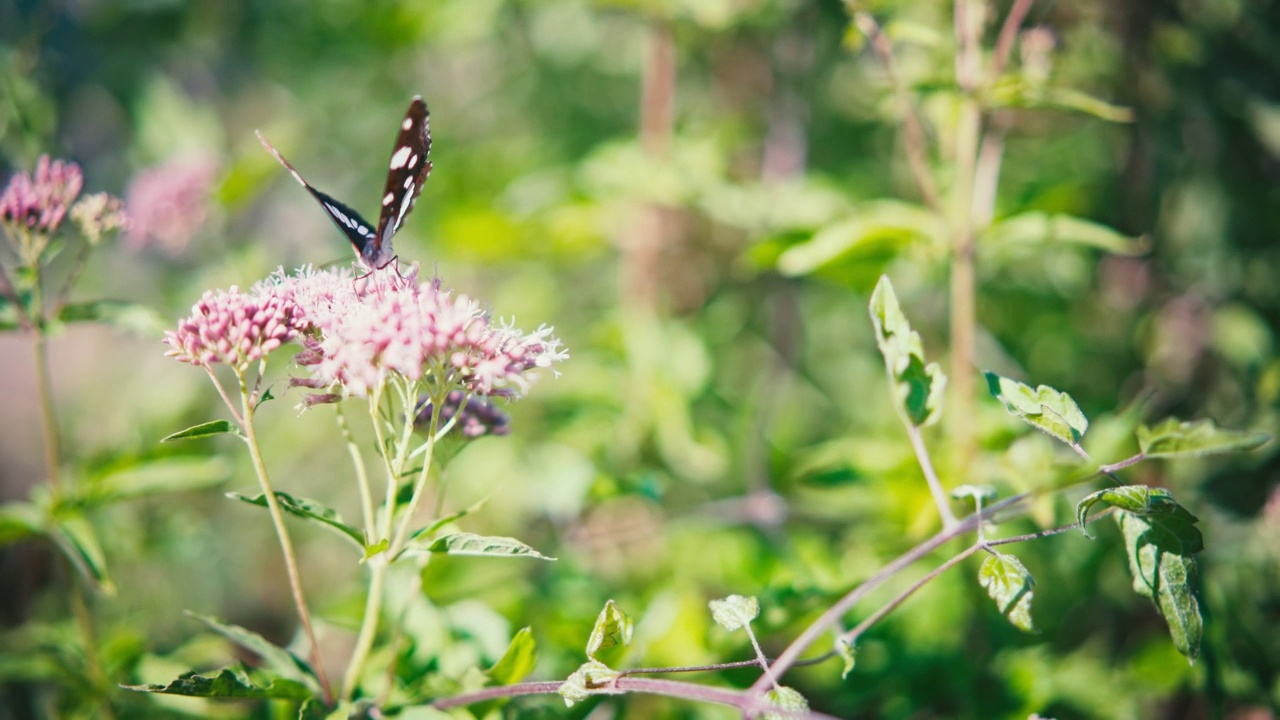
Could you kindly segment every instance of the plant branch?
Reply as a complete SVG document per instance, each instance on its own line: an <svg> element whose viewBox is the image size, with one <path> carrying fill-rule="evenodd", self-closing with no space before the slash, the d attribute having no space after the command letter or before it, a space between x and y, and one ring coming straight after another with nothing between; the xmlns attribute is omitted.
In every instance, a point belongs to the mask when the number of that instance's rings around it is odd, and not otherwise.
<svg viewBox="0 0 1280 720"><path fill-rule="evenodd" d="M865 619L854 628L842 634L841 638L847 641L851 647L863 633L898 607L912 595L945 571L958 564L983 547L984 543L976 542L946 561L914 583L885 605Z"/></svg>
<svg viewBox="0 0 1280 720"><path fill-rule="evenodd" d="M924 474L935 503L942 519L944 528L953 527L957 521L950 507L949 499L942 486L922 437L919 427L913 424L904 417L907 433L921 469Z"/></svg>
<svg viewBox="0 0 1280 720"><path fill-rule="evenodd" d="M928 167L927 154L927 140L914 103L896 72L891 43L873 17L864 11L854 11L855 23L868 39L873 49L879 57L889 83L900 106L904 145L909 165L923 203L933 211L941 213L942 209L938 191Z"/></svg>
<svg viewBox="0 0 1280 720"><path fill-rule="evenodd" d="M336 418L353 464L360 496L365 543L370 545L374 540L377 531L375 525L375 517L371 490L367 472L359 447L356 443L343 409L343 403L335 403Z"/></svg>
<svg viewBox="0 0 1280 720"><path fill-rule="evenodd" d="M993 51L990 69L990 81L995 82L1001 74L1008 60L1018 33L1032 4L1032 0L1015 0L1003 23Z"/></svg>

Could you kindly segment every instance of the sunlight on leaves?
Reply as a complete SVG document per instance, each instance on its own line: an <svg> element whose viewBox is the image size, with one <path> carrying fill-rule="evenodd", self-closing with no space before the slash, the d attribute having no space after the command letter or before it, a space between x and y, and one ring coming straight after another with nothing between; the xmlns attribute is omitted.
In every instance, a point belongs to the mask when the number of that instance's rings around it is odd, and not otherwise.
<svg viewBox="0 0 1280 720"><path fill-rule="evenodd" d="M309 664L286 649L276 645L257 633L237 625L225 622L213 617L187 612L188 616L200 622L214 632L259 657L262 661L265 669L282 678L302 683L314 693L320 693L320 687L314 671Z"/></svg>
<svg viewBox="0 0 1280 720"><path fill-rule="evenodd" d="M1156 523L1162 516L1141 517L1127 512L1121 512L1116 516L1123 532L1135 592L1153 601L1166 621L1174 644L1178 651L1193 663L1198 655L1203 629L1195 585L1196 561L1189 555L1197 550L1174 550L1168 533L1160 532ZM1188 517L1195 518L1179 507ZM1199 531L1191 528L1198 538Z"/></svg>
<svg viewBox="0 0 1280 720"><path fill-rule="evenodd" d="M621 610L613 600L609 599L600 613L591 632L586 648L586 655L594 661L600 651L615 647L624 646L630 643L634 629L634 622L631 617Z"/></svg>
<svg viewBox="0 0 1280 720"><path fill-rule="evenodd" d="M1146 251L1148 244L1144 237L1131 237L1118 232L1107 226L1073 216L1038 212L1028 212L1011 216L992 225L983 235L983 242L992 246L1041 246L1065 244L1094 248L1118 255L1136 256Z"/></svg>
<svg viewBox="0 0 1280 720"><path fill-rule="evenodd" d="M833 649L842 660L843 664L841 675L841 679L847 679L850 672L854 669L856 661L856 648L848 640L843 637L838 637Z"/></svg>
<svg viewBox="0 0 1280 720"><path fill-rule="evenodd" d="M1142 515L1172 511L1178 506L1168 491L1161 488L1152 488L1142 485L1131 485L1105 489L1091 494L1082 499L1077 505L1076 514L1078 524L1083 531L1089 510L1096 504L1101 503L1127 511Z"/></svg>
<svg viewBox="0 0 1280 720"><path fill-rule="evenodd" d="M1140 449L1148 458L1209 455L1229 452L1253 450L1269 441L1270 437L1265 434L1220 429L1209 419L1182 422L1174 418L1169 418L1151 428L1143 424L1136 430Z"/></svg>
<svg viewBox="0 0 1280 720"><path fill-rule="evenodd" d="M608 685L618 677L619 673L600 662L593 659L583 664L557 689L557 693L564 699L567 707L572 707L575 703L580 702L595 694L616 694L620 691L608 689Z"/></svg>
<svg viewBox="0 0 1280 720"><path fill-rule="evenodd" d="M714 621L719 625L730 631L734 631L749 624L759 615L760 609L758 600L755 596L750 597L734 594L723 599L711 600L709 605Z"/></svg>
<svg viewBox="0 0 1280 720"><path fill-rule="evenodd" d="M1003 615L1016 627L1026 632L1035 632L1031 615L1031 606L1035 581L1033 577L1015 556L1007 554L998 554L987 558L981 566L979 574L980 585L984 587Z"/></svg>
<svg viewBox="0 0 1280 720"><path fill-rule="evenodd" d="M362 533L342 520L337 511L317 501L306 498L295 497L284 492L276 492L275 496L281 508L292 515L317 522L337 532L364 551L365 545ZM247 496L240 493L226 493L226 497L261 507L267 507L266 494Z"/></svg>
<svg viewBox="0 0 1280 720"><path fill-rule="evenodd" d="M766 720L785 720L802 715L810 709L807 699L797 691L787 686L778 686L767 693L766 698L773 709L763 712L760 717Z"/></svg>
<svg viewBox="0 0 1280 720"><path fill-rule="evenodd" d="M989 392L1003 403L1009 412L1040 430L1069 444L1078 444L1088 427L1088 421L1071 396L1044 385L1035 388L991 372L984 372Z"/></svg>
<svg viewBox="0 0 1280 720"><path fill-rule="evenodd" d="M291 680L272 677L259 671L251 674L243 665L223 669L214 674L187 673L166 684L130 685L121 686L127 689L142 692L199 697L273 698L297 700L303 700L312 696L311 691L301 683Z"/></svg>
<svg viewBox="0 0 1280 720"><path fill-rule="evenodd" d="M492 536L484 536L467 532L458 532L444 535L435 539L425 549L430 552L457 555L499 557L522 557L552 561L556 559L542 554L526 544L510 537Z"/></svg>
<svg viewBox="0 0 1280 720"><path fill-rule="evenodd" d="M939 420L943 395L946 385L946 377L937 363L925 364L921 338L911 327L900 307L889 278L882 275L872 295L869 308L878 346L883 356L893 389L894 398L900 413L914 426L921 427Z"/></svg>
<svg viewBox="0 0 1280 720"><path fill-rule="evenodd" d="M525 627L516 633L501 658L491 667L484 672L489 678L499 685L506 685L518 682L532 672L536 664L537 658L537 650L535 641L530 627Z"/></svg>
<svg viewBox="0 0 1280 720"><path fill-rule="evenodd" d="M239 434L235 425L228 420L214 420L187 428L169 435L161 439L161 442L168 442L176 440L195 439L221 434L232 433Z"/></svg>

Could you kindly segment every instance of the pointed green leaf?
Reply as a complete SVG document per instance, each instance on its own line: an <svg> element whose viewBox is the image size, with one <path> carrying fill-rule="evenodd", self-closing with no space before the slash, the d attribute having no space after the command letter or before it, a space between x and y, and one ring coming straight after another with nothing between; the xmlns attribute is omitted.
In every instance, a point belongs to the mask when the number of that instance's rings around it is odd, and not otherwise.
<svg viewBox="0 0 1280 720"><path fill-rule="evenodd" d="M920 205L890 200L880 200L861 204L850 212L849 217L821 228L806 242L797 244L783 251L777 260L778 271L785 276L794 277L811 274L832 263L870 257L879 257L898 252L900 248L921 241L937 240L945 236L945 229L935 213Z"/></svg>
<svg viewBox="0 0 1280 720"><path fill-rule="evenodd" d="M595 660L590 660L582 665L561 684L557 691L564 699L567 707L571 707L578 702L583 701L596 694L620 694L620 691L611 688L610 684L620 676L618 672Z"/></svg>
<svg viewBox="0 0 1280 720"><path fill-rule="evenodd" d="M1195 421L1180 422L1175 418L1169 418L1153 427L1139 426L1137 434L1140 449L1148 458L1209 455L1228 452L1253 450L1267 442L1271 438L1266 434L1218 429L1211 420L1206 419Z"/></svg>
<svg viewBox="0 0 1280 720"><path fill-rule="evenodd" d="M517 683L533 671L536 664L537 654L536 643L532 635L531 628L525 627L515 634L503 655L492 667L485 671L489 678L499 685L507 685Z"/></svg>
<svg viewBox="0 0 1280 720"><path fill-rule="evenodd" d="M805 715L810 708L806 698L794 689L786 686L776 686L767 693L766 697L773 709L764 712L759 716L764 720L792 720L797 717Z"/></svg>
<svg viewBox="0 0 1280 720"><path fill-rule="evenodd" d="M1047 86L1042 82L1027 76L1010 74L1000 79L991 90L988 97L994 106L1032 108L1047 108L1080 113L1111 122L1124 123L1133 122L1134 114L1131 108L1120 106L1072 88Z"/></svg>
<svg viewBox="0 0 1280 720"><path fill-rule="evenodd" d="M411 535L411 540L417 539L421 537L429 537L441 528L462 518L479 511L487 504L491 496L486 496L485 498L462 510L444 516L438 519L425 528L419 530Z"/></svg>
<svg viewBox="0 0 1280 720"><path fill-rule="evenodd" d="M939 419L946 378L937 362L925 364L921 338L911 328L899 305L891 283L887 276L881 276L870 300L870 312L878 346L883 356L897 408L902 416L914 426L919 427L934 423Z"/></svg>
<svg viewBox="0 0 1280 720"><path fill-rule="evenodd" d="M1034 389L1027 385L991 372L984 372L989 392L1003 403L1009 412L1040 430L1069 444L1078 444L1088 427L1088 421L1070 396L1042 384Z"/></svg>
<svg viewBox="0 0 1280 720"><path fill-rule="evenodd" d="M97 300L88 302L70 303L62 307L57 319L64 323L87 322L99 322L146 336L160 337L169 325L169 321L150 307L130 302L114 300Z"/></svg>
<svg viewBox="0 0 1280 720"><path fill-rule="evenodd" d="M56 544L80 574L96 589L106 595L115 595L115 587L107 573L105 557L92 526L83 516L77 514L57 519L52 536Z"/></svg>
<svg viewBox="0 0 1280 720"><path fill-rule="evenodd" d="M148 459L129 465L124 465L111 468L94 480L82 499L85 505L92 506L125 499L130 499L168 493L200 490L224 483L231 475L230 463L224 456L194 456L174 456Z"/></svg>
<svg viewBox="0 0 1280 720"><path fill-rule="evenodd" d="M1193 663L1198 654L1203 630L1195 585L1196 562L1189 552L1180 552L1170 549L1168 534L1160 531L1155 523L1166 516L1151 516L1143 517L1125 511L1116 515L1124 535L1135 592L1153 601L1166 621L1175 647Z"/></svg>
<svg viewBox="0 0 1280 720"><path fill-rule="evenodd" d="M760 611L758 599L754 596L748 597L735 594L722 599L710 600L709 605L715 622L729 631L734 631L749 624L758 616Z"/></svg>
<svg viewBox="0 0 1280 720"><path fill-rule="evenodd" d="M257 633L237 625L225 622L216 618L201 615L187 611L187 615L203 624L216 633L256 655L262 660L264 668L280 678L297 682L306 686L314 693L320 693L320 687L317 676L309 664L286 649L276 645Z"/></svg>
<svg viewBox="0 0 1280 720"><path fill-rule="evenodd" d="M1035 632L1031 615L1031 605L1034 592L1035 582L1033 577L1015 556L1007 554L997 554L987 558L981 566L979 574L980 585L985 588L1001 612L1013 625L1026 632Z"/></svg>
<svg viewBox="0 0 1280 720"><path fill-rule="evenodd" d="M311 499L294 497L286 493L276 491L275 496L282 509L296 516L315 521L336 531L363 551L365 547L364 538L360 531L344 522L337 511ZM248 496L233 492L225 494L227 497L261 507L267 507L266 494Z"/></svg>
<svg viewBox="0 0 1280 720"><path fill-rule="evenodd" d="M591 632L586 648L586 656L594 661L600 651L615 647L625 646L630 643L634 628L634 622L628 615L619 608L613 600L609 599L600 613Z"/></svg>
<svg viewBox="0 0 1280 720"><path fill-rule="evenodd" d="M231 433L238 434L238 428L228 420L215 420L207 422L176 432L161 439L161 442L168 442L176 440L205 438L214 435Z"/></svg>
<svg viewBox="0 0 1280 720"><path fill-rule="evenodd" d="M842 636L837 638L834 648L834 650L841 658L843 662L843 668L841 674L841 679L847 679L848 674L854 669L856 660L856 649L847 639Z"/></svg>
<svg viewBox="0 0 1280 720"><path fill-rule="evenodd" d="M37 505L27 502L13 502L0 505L0 547L43 533L45 526L45 516Z"/></svg>
<svg viewBox="0 0 1280 720"><path fill-rule="evenodd" d="M199 697L252 698L274 698L296 700L304 700L312 696L312 692L304 685L295 681L277 678L255 678L242 667L229 667L212 674L186 673L167 684L129 685L121 686L126 689L143 692Z"/></svg>
<svg viewBox="0 0 1280 720"><path fill-rule="evenodd" d="M1142 485L1131 485L1105 489L1094 493L1084 498L1078 503L1076 513L1078 526L1084 529L1088 513L1095 504L1101 503L1141 515L1170 512L1176 508L1177 504L1167 490L1160 488L1152 488Z"/></svg>
<svg viewBox="0 0 1280 720"><path fill-rule="evenodd" d="M1062 244L1081 245L1120 255L1139 255L1147 250L1145 238L1127 236L1109 227L1080 218L1067 215L1028 212L1009 217L992 225L985 233L983 239L984 246L1036 246Z"/></svg>
<svg viewBox="0 0 1280 720"><path fill-rule="evenodd" d="M457 555L499 557L522 557L546 560L556 560L540 553L531 547L513 538L497 536L484 536L467 532L455 532L438 537L427 546L426 550L430 552Z"/></svg>

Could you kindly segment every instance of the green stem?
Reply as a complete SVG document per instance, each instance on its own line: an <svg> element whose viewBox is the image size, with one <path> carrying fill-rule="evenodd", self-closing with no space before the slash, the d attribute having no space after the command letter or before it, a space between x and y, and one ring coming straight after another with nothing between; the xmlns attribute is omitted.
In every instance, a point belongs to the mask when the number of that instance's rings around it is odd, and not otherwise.
<svg viewBox="0 0 1280 720"><path fill-rule="evenodd" d="M335 405L338 423L346 443L356 475L360 496L365 539L366 544L372 543L376 534L372 495L367 472L361 453L352 433L344 412L342 403L338 401Z"/></svg>
<svg viewBox="0 0 1280 720"><path fill-rule="evenodd" d="M257 477L264 494L282 552L293 600L311 649L311 659L321 685L324 700L326 704L331 701L332 696L327 677L321 662L320 649L312 626L310 614L304 596L294 550L284 522L283 514L271 485L256 433L254 421L255 406L242 369L235 368L241 394L242 427Z"/></svg>
<svg viewBox="0 0 1280 720"><path fill-rule="evenodd" d="M355 690L374 641L378 627L378 621L384 593L386 576L389 566L387 553L382 553L370 559L367 564L371 566L369 587L361 626L353 653L344 676L342 698L352 701Z"/></svg>
<svg viewBox="0 0 1280 720"><path fill-rule="evenodd" d="M101 698L98 710L101 717L107 720L114 720L115 716L107 694L108 685L98 652L92 615L89 609L84 585L76 579L73 568L70 581L73 586L71 594L71 604L78 631L81 635L86 671L93 686L96 694L101 693Z"/></svg>
<svg viewBox="0 0 1280 720"><path fill-rule="evenodd" d="M433 404L428 436L428 443L421 470L415 484L414 490L408 506L401 520L395 536L388 552L388 557L394 560L403 548L412 519L421 500L429 473L433 457L443 398L433 398Z"/></svg>

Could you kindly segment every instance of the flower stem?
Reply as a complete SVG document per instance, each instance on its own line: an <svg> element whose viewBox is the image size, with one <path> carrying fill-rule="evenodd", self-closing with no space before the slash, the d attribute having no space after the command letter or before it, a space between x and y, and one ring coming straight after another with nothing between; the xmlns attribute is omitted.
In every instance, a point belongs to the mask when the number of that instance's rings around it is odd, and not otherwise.
<svg viewBox="0 0 1280 720"><path fill-rule="evenodd" d="M344 676L341 698L351 700L371 649L376 635L389 563L384 553L370 559L368 563L371 567L369 588L367 594L364 615L353 653Z"/></svg>
<svg viewBox="0 0 1280 720"><path fill-rule="evenodd" d="M311 659L320 683L325 704L333 698L321 660L320 652L303 592L295 554L284 521L283 513L272 488L256 434L254 422L255 407L243 371L238 368L236 373L241 393L242 426L257 477L264 494L282 552L293 600L311 649Z"/></svg>
<svg viewBox="0 0 1280 720"><path fill-rule="evenodd" d="M366 468L359 449L356 443L343 409L343 403L335 403L338 423L343 435L355 472L360 495L365 542L368 544L373 542L376 534L375 519L373 508L373 502Z"/></svg>

